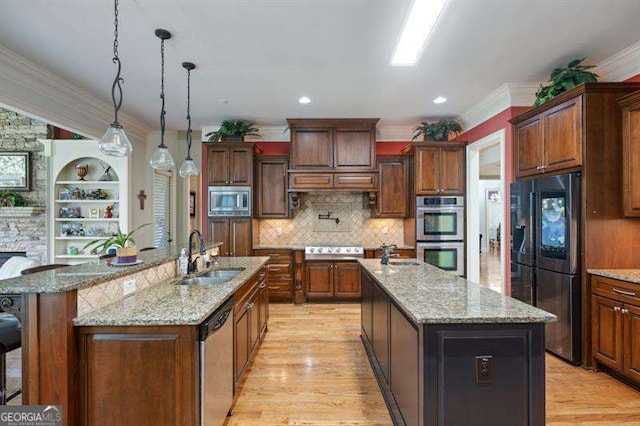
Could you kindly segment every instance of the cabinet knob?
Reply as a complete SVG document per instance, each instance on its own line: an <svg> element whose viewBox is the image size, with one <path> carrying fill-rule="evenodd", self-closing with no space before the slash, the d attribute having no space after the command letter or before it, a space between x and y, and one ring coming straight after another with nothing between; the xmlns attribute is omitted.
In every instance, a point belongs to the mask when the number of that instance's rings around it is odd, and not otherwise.
<svg viewBox="0 0 640 426"><path fill-rule="evenodd" d="M232 253L231 251L230 256L232 256L233 258L234 254L233 251Z"/></svg>
<svg viewBox="0 0 640 426"><path fill-rule="evenodd" d="M622 309L621 312L622 314L626 314L629 313L628 309Z"/></svg>
<svg viewBox="0 0 640 426"><path fill-rule="evenodd" d="M541 170L542 168L542 166L538 166L537 165L536 170Z"/></svg>
<svg viewBox="0 0 640 426"><path fill-rule="evenodd" d="M228 251L224 254L228 257L229 256L229 252Z"/></svg>
<svg viewBox="0 0 640 426"><path fill-rule="evenodd" d="M616 307L613 308L614 312L620 312L621 310L621 308L616 306Z"/></svg>

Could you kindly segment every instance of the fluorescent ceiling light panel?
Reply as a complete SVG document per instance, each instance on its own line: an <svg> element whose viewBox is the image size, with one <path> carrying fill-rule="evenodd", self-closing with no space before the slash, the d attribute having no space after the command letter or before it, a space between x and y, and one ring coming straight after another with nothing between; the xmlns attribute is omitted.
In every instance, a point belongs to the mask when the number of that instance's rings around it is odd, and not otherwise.
<svg viewBox="0 0 640 426"><path fill-rule="evenodd" d="M391 61L391 65L396 66L410 66L415 65L426 42L434 26L445 6L448 0L415 0L407 20L402 34L397 45Z"/></svg>
<svg viewBox="0 0 640 426"><path fill-rule="evenodd" d="M307 104L311 103L311 99L309 97L305 96L304 96L300 98L299 98L298 102L302 104Z"/></svg>
<svg viewBox="0 0 640 426"><path fill-rule="evenodd" d="M439 96L433 100L433 103L437 104L441 104L447 101L447 98L440 96Z"/></svg>

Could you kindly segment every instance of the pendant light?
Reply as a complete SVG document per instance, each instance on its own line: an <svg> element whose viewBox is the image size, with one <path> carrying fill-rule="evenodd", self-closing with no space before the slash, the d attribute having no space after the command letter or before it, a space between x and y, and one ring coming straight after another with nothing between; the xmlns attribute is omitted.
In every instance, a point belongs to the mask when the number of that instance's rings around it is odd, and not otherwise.
<svg viewBox="0 0 640 426"><path fill-rule="evenodd" d="M199 171L197 166L190 156L190 151L192 143L192 135L190 109L190 74L192 70L196 68L195 64L188 62L183 62L181 66L187 70L187 117L188 125L186 137L188 152L187 150L187 155L179 171L179 175L183 178L194 177L199 175Z"/></svg>
<svg viewBox="0 0 640 426"><path fill-rule="evenodd" d="M160 125L161 129L160 140L160 144L150 159L150 166L157 170L164 170L169 171L173 169L175 165L175 163L167 147L164 143L165 121L165 114L164 77L164 65L165 61L164 56L164 44L166 40L171 38L171 33L162 29L156 29L155 34L161 41L161 96L162 104L160 116Z"/></svg>
<svg viewBox="0 0 640 426"><path fill-rule="evenodd" d="M114 56L112 60L117 66L117 73L112 85L111 95L114 108L114 120L98 143L98 147L101 152L107 155L122 157L130 155L132 151L132 146L122 127L118 121L118 112L122 104L123 96L121 84L124 80L120 77L121 71L121 64L118 53L118 0L114 0L114 13L115 17L114 22L114 41L113 48Z"/></svg>

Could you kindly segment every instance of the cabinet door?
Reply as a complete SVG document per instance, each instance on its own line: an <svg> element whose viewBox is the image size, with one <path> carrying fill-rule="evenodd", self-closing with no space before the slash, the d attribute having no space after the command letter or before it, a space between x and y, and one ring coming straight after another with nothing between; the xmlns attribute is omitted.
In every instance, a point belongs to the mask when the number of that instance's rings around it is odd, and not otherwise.
<svg viewBox="0 0 640 426"><path fill-rule="evenodd" d="M389 381L389 305L389 301L385 294L374 283L373 288L373 339L372 344L375 354L384 376L385 380Z"/></svg>
<svg viewBox="0 0 640 426"><path fill-rule="evenodd" d="M209 218L209 226L208 235L211 241L222 242L222 244L219 248L219 254L222 256L230 256L231 245L230 247L229 219L223 218Z"/></svg>
<svg viewBox="0 0 640 426"><path fill-rule="evenodd" d="M442 147L440 155L440 190L441 195L464 195L465 185L465 148L459 147Z"/></svg>
<svg viewBox="0 0 640 426"><path fill-rule="evenodd" d="M361 321L362 331L367 340L371 343L373 335L373 318L372 314L373 304L373 285L370 277L362 271L361 274Z"/></svg>
<svg viewBox="0 0 640 426"><path fill-rule="evenodd" d="M593 295L592 308L592 348L594 356L599 362L622 372L623 350L623 333L622 316L621 311L623 304L612 300L595 295Z"/></svg>
<svg viewBox="0 0 640 426"><path fill-rule="evenodd" d="M582 114L581 107L582 101L580 96L559 105L549 110L544 113L544 152L545 160L544 162L545 172L550 172L582 165L582 138L581 133L582 125L581 120Z"/></svg>
<svg viewBox="0 0 640 426"><path fill-rule="evenodd" d="M259 289L256 289L253 294L249 301L249 306L248 310L249 316L249 354L252 354L256 347L256 346L260 339L261 332L261 328L259 306Z"/></svg>
<svg viewBox="0 0 640 426"><path fill-rule="evenodd" d="M335 129L334 167L338 169L342 168L371 169L375 168L375 142L372 131L368 129Z"/></svg>
<svg viewBox="0 0 640 426"><path fill-rule="evenodd" d="M245 309L239 317L235 320L234 341L234 352L235 356L234 371L235 382L237 383L240 379L244 371L249 359L250 348L249 343L249 310Z"/></svg>
<svg viewBox="0 0 640 426"><path fill-rule="evenodd" d="M285 159L277 159L275 160L259 160L257 164L257 171L258 175L256 184L257 192L257 218L289 218L287 190L287 177L288 161Z"/></svg>
<svg viewBox="0 0 640 426"><path fill-rule="evenodd" d="M640 307L625 304L623 308L627 310L624 315L624 373L635 381L640 381Z"/></svg>
<svg viewBox="0 0 640 426"><path fill-rule="evenodd" d="M333 297L333 262L307 262L306 265L306 278L305 276L307 299L329 298Z"/></svg>
<svg viewBox="0 0 640 426"><path fill-rule="evenodd" d="M419 416L419 376L419 338L418 331L411 321L407 320L392 302L390 308L390 381L391 389L405 421L407 425L417 425Z"/></svg>
<svg viewBox="0 0 640 426"><path fill-rule="evenodd" d="M230 162L229 157L229 150L226 148L216 146L207 148L208 185L230 185L230 173L229 166Z"/></svg>
<svg viewBox="0 0 640 426"><path fill-rule="evenodd" d="M334 280L335 298L359 298L361 294L361 283L360 279L361 277L359 264L354 262L336 262L334 265Z"/></svg>
<svg viewBox="0 0 640 426"><path fill-rule="evenodd" d="M252 151L248 148L229 148L229 184L236 186L252 186L253 178L252 172L253 168L253 157Z"/></svg>
<svg viewBox="0 0 640 426"><path fill-rule="evenodd" d="M623 131L623 187L625 216L630 217L636 217L640 216L640 101L627 105L623 110L622 133Z"/></svg>
<svg viewBox="0 0 640 426"><path fill-rule="evenodd" d="M377 212L377 217L388 218L403 218L408 216L408 171L406 166L406 162L400 159L384 159L378 158L379 186Z"/></svg>
<svg viewBox="0 0 640 426"><path fill-rule="evenodd" d="M258 315L259 319L259 338L262 339L263 334L266 332L268 319L269 307L269 290L267 284L266 277L259 285L258 291L257 302Z"/></svg>
<svg viewBox="0 0 640 426"><path fill-rule="evenodd" d="M531 175L541 173L544 160L543 155L543 134L542 117L538 115L517 125L515 129L514 151L515 153L515 171L517 177Z"/></svg>
<svg viewBox="0 0 640 426"><path fill-rule="evenodd" d="M229 227L230 229L229 244L230 256L251 256L253 251L252 248L251 219L229 219L230 223Z"/></svg>
<svg viewBox="0 0 640 426"><path fill-rule="evenodd" d="M333 167L333 133L331 129L292 129L291 154L291 168L329 168Z"/></svg>
<svg viewBox="0 0 640 426"><path fill-rule="evenodd" d="M421 147L416 150L415 157L416 164L415 183L416 195L438 195L440 187L440 176L439 172L440 166L440 147Z"/></svg>

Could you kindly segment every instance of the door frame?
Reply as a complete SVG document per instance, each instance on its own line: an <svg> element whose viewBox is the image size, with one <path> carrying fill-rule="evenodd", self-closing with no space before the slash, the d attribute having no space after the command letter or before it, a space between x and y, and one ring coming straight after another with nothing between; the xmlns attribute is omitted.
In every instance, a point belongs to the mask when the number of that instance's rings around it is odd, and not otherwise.
<svg viewBox="0 0 640 426"><path fill-rule="evenodd" d="M480 204L479 183L480 179L479 172L480 150L499 144L500 148L500 189L503 196L503 203L506 205L506 140L506 129L503 128L466 146L467 164L467 198L466 202L467 244L466 263L467 279L479 283L479 260L480 245L479 241L480 225L476 207ZM501 216L500 251L501 275L501 286L503 294L507 294L505 259L508 242L504 239L507 234L505 229L506 219L506 211L503 207Z"/></svg>

